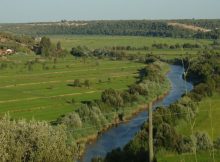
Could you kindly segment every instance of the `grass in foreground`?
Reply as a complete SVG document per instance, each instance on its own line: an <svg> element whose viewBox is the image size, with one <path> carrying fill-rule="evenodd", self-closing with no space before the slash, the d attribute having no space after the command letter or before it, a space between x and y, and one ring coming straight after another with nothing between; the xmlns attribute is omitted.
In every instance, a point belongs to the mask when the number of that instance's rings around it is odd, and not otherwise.
<svg viewBox="0 0 220 162"><path fill-rule="evenodd" d="M196 162L196 159L197 157L197 162L210 162L216 160L214 161L216 161L216 162L220 160L220 152L215 152L215 154L214 160L211 152L203 152L197 153L196 157L195 156L194 154L184 154L178 155L174 153L170 152L161 152L157 155L158 161L159 162Z"/></svg>
<svg viewBox="0 0 220 162"><path fill-rule="evenodd" d="M194 129L195 133L197 131L207 132L209 135L214 140L219 137L220 137L220 124L219 126L220 120L220 102L219 97L220 99L220 95L219 93L215 93L212 97L208 97L199 103L198 108L198 113L195 119L195 124ZM189 123L183 122L181 122L177 128L178 132L180 132L180 133L188 136L191 134L190 127ZM212 126L213 128L213 138L212 135Z"/></svg>

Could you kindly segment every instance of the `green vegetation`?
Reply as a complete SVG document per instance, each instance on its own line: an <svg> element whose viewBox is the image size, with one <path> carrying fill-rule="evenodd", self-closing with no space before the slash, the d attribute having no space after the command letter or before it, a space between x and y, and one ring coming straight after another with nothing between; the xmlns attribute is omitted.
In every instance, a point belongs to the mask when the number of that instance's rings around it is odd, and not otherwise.
<svg viewBox="0 0 220 162"><path fill-rule="evenodd" d="M166 152L161 151L163 152L159 152L157 156L158 158L158 162L184 162L182 161L189 162L195 162L195 155L193 154L181 154L179 155L175 153L164 151ZM213 161L213 157L211 153L206 151L198 153L197 154L197 161L200 162L206 162ZM220 153L218 152L216 152L215 157L216 162L219 158L220 160Z"/></svg>
<svg viewBox="0 0 220 162"><path fill-rule="evenodd" d="M75 59L71 57L61 58L57 58L56 61L44 58L36 57L29 57L30 60L27 61L26 58L22 61L23 56L14 55L9 58L14 62L7 62L3 61L0 63L0 67L2 67L1 74L0 87L1 91L0 96L0 105L1 109L0 111L2 115L8 111L12 117L30 119L33 117L38 120L53 120L63 114L74 111L74 106L69 102L73 99L78 103L82 101L86 101L99 98L101 92L107 88L122 89L126 89L129 84L134 84L138 69L144 66L143 64L126 61L121 61L99 60L87 58L85 64L81 58ZM69 86L79 80L83 86ZM20 61L16 61L18 58ZM110 77L111 81L108 81Z"/></svg>
<svg viewBox="0 0 220 162"><path fill-rule="evenodd" d="M219 56L211 55L204 55L195 60L191 58L187 58L181 62L183 62L187 71L185 77L189 79L195 83L195 87L191 92L184 95L180 100L166 108L160 107L156 108L153 114L154 142L154 147L157 160L162 161L180 161L184 160L191 161L195 161L195 158L200 161L208 161L211 159L219 160L220 157L218 156L220 143L220 136L219 132L218 119L214 119L219 115L218 111L219 102L214 102L219 99L219 84L220 80L219 61ZM109 162L114 161L114 162L121 161L119 162L128 161L147 161L148 147L148 122L146 122L139 133L122 149L113 150L111 153L109 153L103 161Z"/></svg>
<svg viewBox="0 0 220 162"><path fill-rule="evenodd" d="M49 35L50 38L53 43L60 41L62 42L62 46L67 49L71 50L73 46L77 47L78 46L87 46L87 47L92 49L109 47L124 46L128 46L135 47L137 48L146 46L147 47L151 47L153 44L158 43L171 45L188 43L195 44L197 43L203 45L207 45L212 43L212 41L210 40L190 39L170 38L161 38L147 37L127 36L102 36L94 35L96 36L84 35L79 35L81 36L73 35Z"/></svg>
<svg viewBox="0 0 220 162"><path fill-rule="evenodd" d="M0 136L4 139L1 144L5 146L0 152L2 160L11 161L18 159L25 161L53 161L53 158L57 158L61 161L71 161L71 157L78 158L84 149L86 140L91 135L95 136L105 129L117 123L124 122L144 105L155 100L170 89L169 81L164 76L169 70L169 65L161 61L167 61L178 64L182 62L187 70L185 78L194 82L195 86L193 91L185 95L178 101L167 108L159 107L154 112L154 142L158 159L166 159L168 153L173 154L174 159L178 158L177 154L184 155L188 158L192 156L186 156L197 150L198 154L203 154L203 152L214 148L216 153L219 151L220 145L218 126L218 120L212 123L216 130L212 133L209 126L210 120L205 112L211 100L215 103L211 107L218 107L220 77L219 58L220 50L219 41L195 39L163 38L120 36L76 36L54 35L44 37L37 41L32 38L23 36L6 35L1 38L15 44L20 44L30 51L26 52L17 48L15 54L0 58L0 121L2 130ZM122 35L140 35L171 37L189 37L189 35L180 36L185 33L196 35L193 31L188 31L168 26L165 22L149 22L141 21L140 24L130 25L125 22L121 22L121 30L110 33L110 29L115 28L115 22L100 22L104 25L111 24L102 32L100 28L94 29L98 22L90 22L91 31L87 31L87 25L80 26L77 34L97 34L120 35L124 29L123 25L132 30ZM115 150L106 157L106 161L145 161L147 157L148 123L144 123L141 130L129 144L122 150ZM72 28L62 31L58 28L56 32L52 25L51 33L47 33L46 26L41 30L41 26L36 28L33 32L40 30L46 34L67 34ZM192 119L196 122L193 134L188 124ZM149 27L149 31L134 31L142 25ZM1 48L6 50L9 46L5 42ZM218 113L214 113L214 108L212 118L217 118ZM25 30L27 25L20 24L26 26L18 30ZM8 30L14 30L16 25ZM50 157L53 153L57 156ZM207 133L201 132L207 129ZM27 121L21 120L24 117ZM9 118L6 114L11 114ZM48 154L50 150L54 152ZM182 60L183 56L187 57Z"/></svg>
<svg viewBox="0 0 220 162"><path fill-rule="evenodd" d="M152 55L153 61L158 58L162 52L169 51L173 53L172 58L182 56L184 50L196 53L201 49L193 48L188 49L184 47L183 51L178 47L175 49L166 46L190 44L191 45L198 44L204 47L212 43L212 41L162 38L124 37L93 36L71 37L71 41L69 45L65 41L65 37L51 37L52 41L45 37L41 39L39 45L42 49L40 56L17 54L8 57L8 60L2 60L0 64L1 74L1 100L0 105L4 108L0 109L1 115L8 111L12 117L18 118L23 117L27 119L34 118L38 120L54 120L61 115L74 111L71 104L73 99L76 105L81 102L96 99L100 97L102 91L108 88L120 89L125 89L130 85L135 82L135 76L137 76L137 71L144 65L136 61L145 62L146 58L151 58L147 55ZM66 53L65 49L72 44L76 50L73 53L75 58ZM157 47L152 47L156 44L167 44L162 50ZM146 43L153 52L151 53L148 48L142 49ZM90 38L94 44L89 45ZM135 60L136 62L126 61L128 60ZM125 47L127 47L126 50L120 50ZM89 47L85 46L87 41ZM115 59L121 61L110 61ZM67 54L62 55L63 51ZM169 56L165 54L167 59ZM138 54L143 51L143 54ZM96 60L97 57L101 59Z"/></svg>
<svg viewBox="0 0 220 162"><path fill-rule="evenodd" d="M21 35L14 35L7 33L0 32L0 50L4 50L11 49L15 52L19 52L30 53L33 45L34 45L34 39L32 37ZM0 55L1 57L1 52Z"/></svg>
<svg viewBox="0 0 220 162"><path fill-rule="evenodd" d="M205 24L203 20L192 21L188 20L182 20L181 23L186 24L188 23L202 27L209 29L208 32L193 30L189 28L182 28L171 25L170 26L170 22L177 22L179 21L165 20L120 20L116 21L64 21L58 22L38 23L16 24L2 24L0 30L18 33L33 35L52 35L56 34L77 35L118 35L141 36L166 37L192 38L199 38L218 39L220 34L219 33L219 20L206 20Z"/></svg>
<svg viewBox="0 0 220 162"><path fill-rule="evenodd" d="M68 141L68 135L64 126L60 126L54 127L46 122L35 122L37 121L26 122L25 120L15 121L11 120L8 116L4 116L6 117L0 118L0 143L1 147L0 152L0 160L3 161L53 161L68 162L73 161L73 157L76 157L76 152L73 151L77 148L73 141Z"/></svg>
<svg viewBox="0 0 220 162"><path fill-rule="evenodd" d="M0 133L4 138L6 149L1 150L2 159L12 161L16 159L21 159L21 161L29 161L42 160L49 161L55 158L61 161L70 161L71 157L77 158L81 155L86 141L80 141L83 137L87 138L90 135L94 135L111 125L126 120L127 117L131 117L134 112L138 111L139 106L157 99L157 97L164 94L170 88L169 83L165 76L169 69L168 65L157 60L152 61L146 65L142 63L123 60L119 61L113 61L111 56L101 59L77 57L54 58L50 57L33 57L31 61L25 59L19 62L15 61L18 55L10 56L10 61L2 61L1 90L1 99L0 103L2 107L2 116L9 111L13 118L19 118L24 117L28 119L32 117L45 120L52 120L53 127L47 123L31 120L27 122L19 119L15 121L7 117L2 117L1 122L5 131ZM17 145L13 145L14 151L8 148L17 140L21 142ZM52 156L46 152L56 147L53 151L56 156ZM35 131L44 131L45 135L39 136ZM27 108L31 105L39 105L39 107L33 108ZM65 152L56 153L60 149ZM10 128L7 132L5 125ZM50 142L55 138L53 145ZM44 146L50 149L45 151ZM49 132L44 130L46 126ZM12 154L17 151L20 154ZM76 145L75 140L79 141ZM19 131L23 132L19 135Z"/></svg>
<svg viewBox="0 0 220 162"><path fill-rule="evenodd" d="M68 51L75 50L83 49L86 51L84 56L88 56L89 51L99 51L103 50L112 51L116 52L131 58L131 59L139 57L143 57L147 55L153 55L161 58L166 60L169 59L173 59L181 57L184 55L190 55L190 57L196 57L202 54L204 50L207 50L208 48L212 48L212 53L220 53L219 45L213 45L214 42L210 40L192 39L167 38L140 37L130 36L81 36L59 35L49 36L54 44L55 43L61 40L63 48L70 50Z"/></svg>
<svg viewBox="0 0 220 162"><path fill-rule="evenodd" d="M220 133L219 123L220 121L219 115L220 117L220 111L219 106L220 108L220 102L219 97L220 99L220 94L218 93L214 93L213 96L209 97L206 98L201 101L198 106L197 114L195 118L195 122L194 129L196 131L204 131L208 133L211 138L212 138L212 132L213 134L213 140L215 140L219 137ZM189 123L183 122L179 124L178 123L177 131L184 135L188 135L188 137L191 133L190 127ZM212 122L212 127L210 126L211 124ZM210 115L211 112L211 117ZM213 128L213 133L212 131Z"/></svg>

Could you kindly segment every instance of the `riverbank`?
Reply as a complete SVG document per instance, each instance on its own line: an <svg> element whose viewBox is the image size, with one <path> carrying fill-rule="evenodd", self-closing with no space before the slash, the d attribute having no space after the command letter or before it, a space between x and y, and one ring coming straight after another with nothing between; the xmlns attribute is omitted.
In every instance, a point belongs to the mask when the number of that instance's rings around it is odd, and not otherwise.
<svg viewBox="0 0 220 162"><path fill-rule="evenodd" d="M150 102L146 103L148 104L145 104L138 106L138 108L129 114L125 116L123 121L120 121L118 118L112 122L112 123L107 126L106 126L96 133L80 139L76 141L79 145L80 142L81 144L84 143L86 145L90 145L95 142L96 142L99 137L104 133L110 129L117 126L122 123L126 123L129 122L129 121L140 113L144 112L144 111L148 110L148 106ZM170 89L163 94L153 99L151 102L154 104L159 101L165 98L169 93ZM81 153L80 151L80 158L82 158L85 152L86 148L86 146Z"/></svg>
<svg viewBox="0 0 220 162"><path fill-rule="evenodd" d="M139 108L143 110L132 118L129 122L118 125L118 127L113 128L104 133L100 136L96 142L90 145L87 145L86 151L83 157L83 162L90 162L93 157L105 157L107 153L111 152L114 149L118 148L122 148L130 141L135 137L137 132L139 132L141 128L143 123L146 121L147 117L147 113L146 109L142 109L144 107L139 107ZM160 96L162 100L158 101L159 97L157 99L155 96L150 99L155 99L156 103L153 104L154 108L158 106L167 106L175 102L180 98L184 92L185 94L185 90L186 86L189 91L193 88L192 84L188 83L185 84L185 82L182 78L182 73L183 75L184 70L181 66L171 65L170 64L171 69L167 76L170 82L167 82L169 86L168 90L170 92L166 94L163 90L163 95L161 94ZM172 85L172 89L170 89L170 85ZM147 103L149 102L144 102Z"/></svg>
<svg viewBox="0 0 220 162"><path fill-rule="evenodd" d="M86 137L81 138L77 140L77 143L80 144L80 143L85 145L85 146L80 152L80 158L81 158L85 155L85 151L87 150L89 145L91 145L97 141L102 135L104 133L111 129L120 125L121 124L128 123L128 122L139 114L146 111L148 108L149 103L153 103L154 104L161 101L162 100L170 93L172 87L172 83L171 82L167 77L163 85L161 85L162 90L159 90L162 92L158 95L155 95L150 98L147 99L147 102L144 103L134 107L130 107L130 111L128 111L126 112L124 117L123 120L119 120L118 117L113 120L112 123L109 124L104 127L96 133L90 135ZM169 67L163 74L167 76L171 69ZM147 119L147 116L146 117Z"/></svg>

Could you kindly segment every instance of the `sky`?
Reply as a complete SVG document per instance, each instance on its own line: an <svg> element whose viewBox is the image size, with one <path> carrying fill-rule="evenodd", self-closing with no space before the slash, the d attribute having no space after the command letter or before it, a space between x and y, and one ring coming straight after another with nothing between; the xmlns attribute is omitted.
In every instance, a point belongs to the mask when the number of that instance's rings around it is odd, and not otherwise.
<svg viewBox="0 0 220 162"><path fill-rule="evenodd" d="M64 20L117 20L142 19L193 19L191 18L200 19L204 19L209 18L213 19L220 18L220 0L0 0L0 23L34 22L57 21Z"/></svg>

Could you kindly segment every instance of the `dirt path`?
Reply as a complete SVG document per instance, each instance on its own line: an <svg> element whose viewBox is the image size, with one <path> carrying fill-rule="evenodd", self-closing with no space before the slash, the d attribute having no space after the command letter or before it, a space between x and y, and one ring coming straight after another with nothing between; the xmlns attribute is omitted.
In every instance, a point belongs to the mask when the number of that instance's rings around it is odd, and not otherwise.
<svg viewBox="0 0 220 162"><path fill-rule="evenodd" d="M173 22L169 22L168 25L172 26L186 29L196 31L206 32L210 32L211 30L210 29L206 29L201 27L191 25L179 23Z"/></svg>
<svg viewBox="0 0 220 162"><path fill-rule="evenodd" d="M62 74L74 72L80 72L93 71L102 70L106 70L121 69L125 69L134 68L134 67L138 68L141 66L122 66L124 67L120 67L106 68L99 68L101 69L97 68L90 69L80 70L75 70L69 71L71 70L67 71L55 72L47 73L31 74L26 74L7 76L0 76L0 78L5 78L9 77L7 78L14 77L23 77L36 76L40 76L54 74Z"/></svg>
<svg viewBox="0 0 220 162"><path fill-rule="evenodd" d="M89 94L97 92L99 92L99 90L95 91L90 91L82 93L76 93L64 94L52 96L44 97L38 97L26 98L20 99L8 100L0 101L0 104L5 103L18 102L23 101L27 101L41 99L51 99L61 97L69 96L73 96L85 94Z"/></svg>

